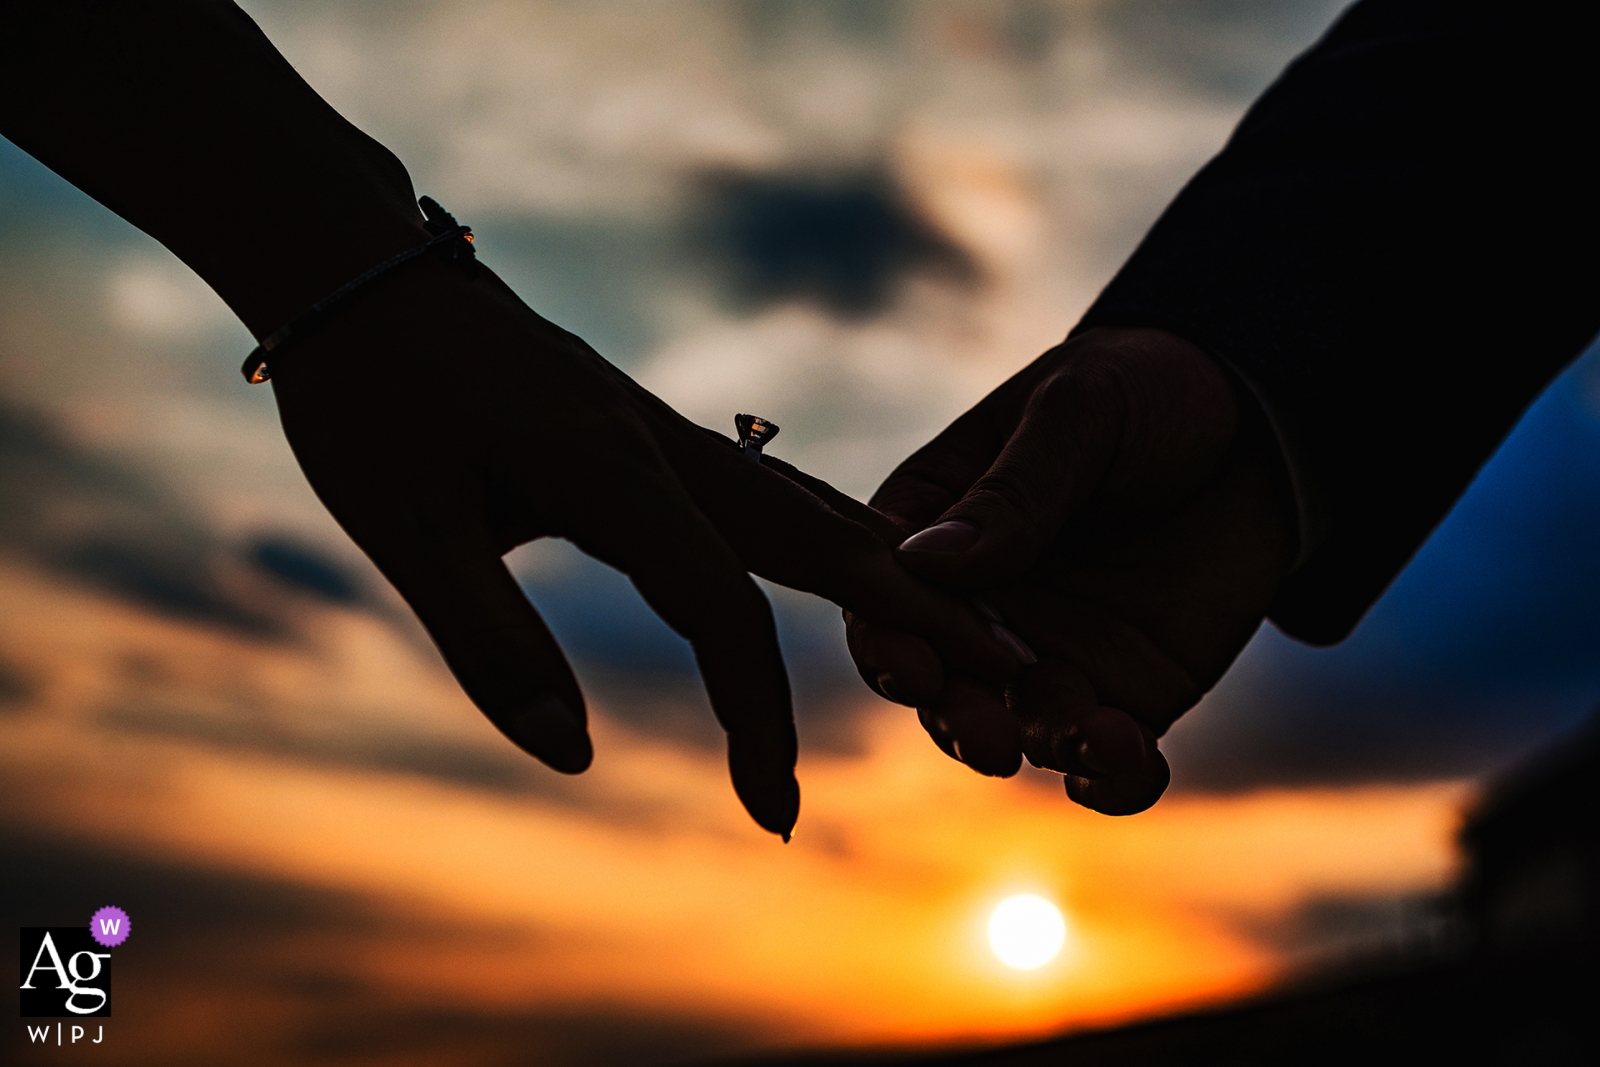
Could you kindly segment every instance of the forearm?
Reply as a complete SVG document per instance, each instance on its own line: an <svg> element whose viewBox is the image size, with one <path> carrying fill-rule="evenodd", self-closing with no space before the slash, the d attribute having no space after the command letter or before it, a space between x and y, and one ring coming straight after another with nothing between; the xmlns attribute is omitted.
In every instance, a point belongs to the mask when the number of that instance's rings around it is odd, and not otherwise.
<svg viewBox="0 0 1600 1067"><path fill-rule="evenodd" d="M342 118L306 84L245 14L226 0L52 0L48 3L6 5L7 31L0 35L0 133L166 246L211 284L258 337L270 333L299 311L363 270L425 237L406 170L390 152Z"/></svg>
<svg viewBox="0 0 1600 1067"><path fill-rule="evenodd" d="M1187 187L1080 325L1156 325L1188 338L1241 371L1276 419L1300 478L1308 551L1274 608L1274 618L1294 635L1321 642L1343 637L1433 528L1531 400L1600 328L1591 251L1596 235L1592 193L1584 186L1578 130L1594 122L1593 95L1566 54L1582 36L1561 5L1445 4L1372 0L1359 7L1255 106L1223 153Z"/></svg>

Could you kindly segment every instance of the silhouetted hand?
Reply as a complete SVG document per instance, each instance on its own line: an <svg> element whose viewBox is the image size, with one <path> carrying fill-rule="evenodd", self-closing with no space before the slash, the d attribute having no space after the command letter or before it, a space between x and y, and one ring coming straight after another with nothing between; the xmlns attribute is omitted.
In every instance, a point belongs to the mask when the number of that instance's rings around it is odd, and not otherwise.
<svg viewBox="0 0 1600 1067"><path fill-rule="evenodd" d="M896 469L871 502L909 533L896 554L909 570L972 596L1034 649L1039 660L1007 687L971 678L916 636L846 612L851 651L868 685L891 700L919 707L922 722L942 749L987 775L1015 774L1021 758L1064 774L1071 799L1106 814L1131 814L1156 802L1171 777L1156 740L1217 681L1258 627L1294 553L1293 517L1277 444L1254 408L1215 361L1183 339L1157 330L1100 328L1058 346L1012 378Z"/></svg>
<svg viewBox="0 0 1600 1067"><path fill-rule="evenodd" d="M795 741L788 688L769 606L747 572L822 595L879 623L916 632L965 670L998 683L1020 666L965 604L910 577L878 535L789 480L745 459L731 441L689 424L568 333L537 316L486 268L472 278L430 256L387 278L274 363L273 379L288 440L318 495L418 613L472 700L517 744L560 771L579 772L592 760L581 693L557 645L500 560L507 549L539 536L560 536L629 574L647 601L693 645L715 711L728 733L734 788L761 826L786 835L796 818ZM259 339L377 263L429 239L404 165L316 96L240 8L226 0L83 1L17 6L0 37L0 132L163 243L215 288Z"/></svg>
<svg viewBox="0 0 1600 1067"><path fill-rule="evenodd" d="M388 280L278 362L273 380L288 440L319 497L416 611L469 696L509 738L559 771L579 772L592 760L582 696L562 652L500 559L510 548L541 536L560 536L628 574L650 606L693 645L715 712L728 733L732 782L760 825L786 835L797 814L796 747L788 687L769 605L746 571L824 596L881 625L915 631L965 670L999 683L1020 666L967 605L910 577L881 539L793 482L745 458L731 440L694 426L598 356L585 342L536 315L486 268L473 278L430 258Z"/></svg>

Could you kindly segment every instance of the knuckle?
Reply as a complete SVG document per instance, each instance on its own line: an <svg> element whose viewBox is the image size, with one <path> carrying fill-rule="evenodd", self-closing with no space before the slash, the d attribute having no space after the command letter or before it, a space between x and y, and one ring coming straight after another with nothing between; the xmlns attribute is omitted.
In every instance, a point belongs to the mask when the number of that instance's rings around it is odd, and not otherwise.
<svg viewBox="0 0 1600 1067"><path fill-rule="evenodd" d="M1068 363L1040 383L1030 400L1030 413L1036 412L1054 420L1070 419L1075 424L1114 425L1120 422L1126 410L1130 375L1127 367L1121 360L1110 358L1079 358Z"/></svg>
<svg viewBox="0 0 1600 1067"><path fill-rule="evenodd" d="M1036 478L1010 464L1002 464L992 470L976 483L959 508L960 512L978 517L982 528L1010 533L1033 543L1044 543L1053 536L1040 507L1041 494Z"/></svg>

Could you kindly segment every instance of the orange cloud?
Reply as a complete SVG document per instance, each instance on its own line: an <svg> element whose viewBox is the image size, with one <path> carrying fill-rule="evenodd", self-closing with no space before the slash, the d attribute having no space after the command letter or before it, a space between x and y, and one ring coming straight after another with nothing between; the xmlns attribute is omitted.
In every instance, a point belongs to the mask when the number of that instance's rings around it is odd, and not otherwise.
<svg viewBox="0 0 1600 1067"><path fill-rule="evenodd" d="M1412 893L1441 885L1453 872L1452 833L1464 792L1461 783L1255 792L1231 797L1174 796L1137 818L1108 819L1071 806L1053 777L1030 772L1006 782L984 779L938 755L909 714L880 704L864 708L860 754L802 757L803 818L789 847L756 829L736 805L719 755L633 733L602 709L595 711L596 768L575 781L516 763L517 783L491 788L362 756L405 737L421 751L473 751L487 761L508 758L507 745L475 714L434 660L380 622L356 612L307 608L298 641L255 642L157 618L9 567L1 574L0 647L41 683L32 708L0 719L7 818L16 826L163 859L354 893L396 914L498 932L492 937L372 946L357 966L363 977L432 1004L492 1004L506 1010L624 1004L650 1013L759 1019L771 1044L914 1042L1016 1038L1236 995L1273 980L1290 960L1244 932L1314 898ZM988 910L1004 896L1026 890L1054 899L1069 919L1067 949L1038 972L1011 972L991 956L982 937Z"/></svg>

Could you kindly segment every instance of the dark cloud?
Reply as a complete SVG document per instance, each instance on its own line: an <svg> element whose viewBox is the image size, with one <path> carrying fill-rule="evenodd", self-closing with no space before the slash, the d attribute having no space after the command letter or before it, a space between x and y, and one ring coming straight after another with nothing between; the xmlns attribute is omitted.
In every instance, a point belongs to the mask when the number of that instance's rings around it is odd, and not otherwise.
<svg viewBox="0 0 1600 1067"><path fill-rule="evenodd" d="M273 605L239 590L222 579L228 568L250 568L285 587L323 599L354 605L364 599L359 581L312 546L278 535L265 535L242 547L225 540L198 514L125 465L74 443L43 417L0 402L0 546L30 557L61 575L158 613L264 638L281 635L286 630Z"/></svg>
<svg viewBox="0 0 1600 1067"><path fill-rule="evenodd" d="M35 692L35 682L24 670L8 660L4 655L0 655L0 713L21 708L27 704Z"/></svg>
<svg viewBox="0 0 1600 1067"><path fill-rule="evenodd" d="M198 710L142 703L107 708L97 716L98 724L119 732L174 738L211 748L286 757L298 763L337 768L407 774L488 791L566 799L572 791L563 787L570 779L558 778L509 744L478 746L416 732L389 721L380 727L330 710L316 716L276 717L262 707Z"/></svg>
<svg viewBox="0 0 1600 1067"><path fill-rule="evenodd" d="M322 556L317 549L293 537L279 534L259 537L247 548L247 557L259 567L287 584L334 603L351 604L360 602L363 598L360 586L354 578Z"/></svg>
<svg viewBox="0 0 1600 1067"><path fill-rule="evenodd" d="M202 541L158 534L141 537L131 532L90 536L45 557L59 572L161 614L260 636L276 635L280 630L275 621L235 601L222 588L213 571L210 546Z"/></svg>
<svg viewBox="0 0 1600 1067"><path fill-rule="evenodd" d="M1386 954L1411 952L1443 942L1454 932L1454 901L1450 893L1356 893L1315 895L1299 902L1285 914L1234 917L1233 924L1248 936L1294 962L1297 969L1322 971L1351 961L1367 963Z"/></svg>
<svg viewBox="0 0 1600 1067"><path fill-rule="evenodd" d="M937 233L913 211L903 193L886 175L872 170L832 174L803 171L760 175L725 175L706 180L706 210L697 230L702 245L714 257L731 296L741 305L756 307L779 300L810 300L843 317L862 317L884 309L900 279L912 271L934 270L968 281L976 279L976 268L967 254Z"/></svg>

